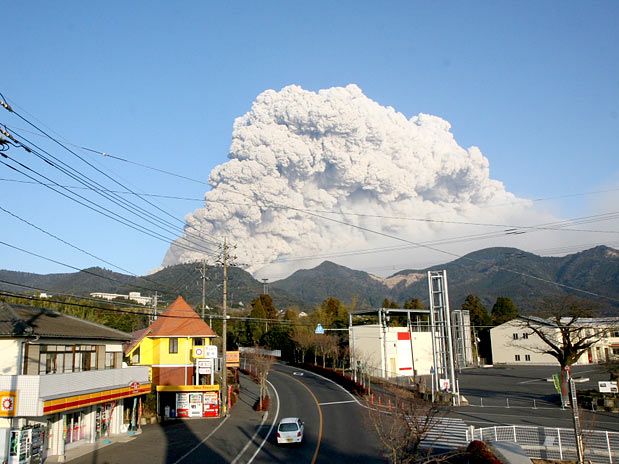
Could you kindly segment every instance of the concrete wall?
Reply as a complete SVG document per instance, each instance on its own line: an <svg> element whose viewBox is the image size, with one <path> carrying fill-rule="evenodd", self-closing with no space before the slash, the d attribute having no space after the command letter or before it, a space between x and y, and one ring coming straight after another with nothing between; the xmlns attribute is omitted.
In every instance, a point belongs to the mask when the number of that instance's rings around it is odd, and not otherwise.
<svg viewBox="0 0 619 464"><path fill-rule="evenodd" d="M0 375L16 375L22 373L17 370L21 364L20 361L20 357L21 341L17 339L2 339L0 342Z"/></svg>

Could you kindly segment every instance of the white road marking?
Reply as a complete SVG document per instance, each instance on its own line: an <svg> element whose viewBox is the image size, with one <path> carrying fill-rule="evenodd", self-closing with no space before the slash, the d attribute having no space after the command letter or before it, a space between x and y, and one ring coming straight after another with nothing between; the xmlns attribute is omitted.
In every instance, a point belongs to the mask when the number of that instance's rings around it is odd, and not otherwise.
<svg viewBox="0 0 619 464"><path fill-rule="evenodd" d="M277 421L279 413L280 405L280 400L277 391L274 386L271 382L267 380L267 382L272 388L277 400L277 407L273 422L269 430L264 439L258 448L246 464L251 464L264 445L266 441L270 435Z"/></svg>
<svg viewBox="0 0 619 464"><path fill-rule="evenodd" d="M529 380L516 383L520 385L526 384L538 382L543 382L552 381L548 379L532 379L534 380Z"/></svg>
<svg viewBox="0 0 619 464"><path fill-rule="evenodd" d="M265 422L268 417L268 412L267 410L263 417L263 419L260 425L257 429L253 436L251 438L237 455L231 463L232 464L236 464L240 458L245 452L249 446L253 443L256 436L262 428L263 427Z"/></svg>
<svg viewBox="0 0 619 464"><path fill-rule="evenodd" d="M212 432L193 448L175 462L174 464L178 464L180 462L193 452L211 437L224 423L228 420L229 416L226 416L224 419Z"/></svg>
<svg viewBox="0 0 619 464"><path fill-rule="evenodd" d="M321 378L333 384L339 388L352 398L353 401L357 403L360 407L369 408L363 404L351 393L342 386L340 385L336 382L321 375L305 369L300 368L296 368L296 370L304 370L304 371ZM284 365L280 364L278 365L281 367L289 367Z"/></svg>
<svg viewBox="0 0 619 464"><path fill-rule="evenodd" d="M330 402L318 403L320 407L321 406L327 405L342 404L351 403L355 403L355 401L351 400L347 400L349 401L338 401Z"/></svg>

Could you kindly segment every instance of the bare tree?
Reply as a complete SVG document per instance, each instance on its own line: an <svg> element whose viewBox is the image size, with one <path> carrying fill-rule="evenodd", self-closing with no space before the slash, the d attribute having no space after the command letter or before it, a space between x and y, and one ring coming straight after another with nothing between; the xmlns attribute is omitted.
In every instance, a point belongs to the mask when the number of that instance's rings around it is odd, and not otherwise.
<svg viewBox="0 0 619 464"><path fill-rule="evenodd" d="M532 334L536 334L546 346L538 348L531 348L533 351L550 355L557 359L562 368L573 365L589 348L600 340L608 330L608 326L599 324L598 320L591 320L592 310L586 307L584 303L572 297L567 297L562 299L546 300L542 305L539 317L533 318L523 317L519 319L521 324Z"/></svg>
<svg viewBox="0 0 619 464"><path fill-rule="evenodd" d="M550 355L560 363L562 375L561 382L562 397L565 405L568 395L568 384L571 366L606 334L610 327L599 319L591 319L593 311L582 301L571 296L564 298L545 300L540 309L539 313L540 317L520 317L517 322L528 331L528 335L536 335L542 341L537 346L533 344L519 345L524 349L532 352Z"/></svg>
<svg viewBox="0 0 619 464"><path fill-rule="evenodd" d="M275 361L274 357L270 355L268 350L256 346L252 351L246 352L245 354L256 375L259 386L259 409L262 410L264 399L268 396L267 391L267 380L268 374Z"/></svg>
<svg viewBox="0 0 619 464"><path fill-rule="evenodd" d="M301 354L301 363L305 363L305 356L308 350L314 346L314 334L309 327L304 327L296 326L293 331L291 337L292 341L293 341Z"/></svg>
<svg viewBox="0 0 619 464"><path fill-rule="evenodd" d="M418 462L423 458L429 456L431 449L425 449L421 446L423 440L433 428L440 426L441 418L445 416L447 409L445 405L425 401L410 391L393 387L386 387L391 399L388 407L376 408L374 404L368 404L368 417L370 425L374 429L386 455L392 464L404 464Z"/></svg>

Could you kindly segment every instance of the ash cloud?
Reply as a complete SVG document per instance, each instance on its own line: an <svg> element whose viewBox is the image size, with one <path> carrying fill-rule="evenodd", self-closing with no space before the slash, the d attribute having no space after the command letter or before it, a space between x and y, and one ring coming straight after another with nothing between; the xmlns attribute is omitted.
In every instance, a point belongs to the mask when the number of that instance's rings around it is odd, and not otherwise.
<svg viewBox="0 0 619 464"><path fill-rule="evenodd" d="M260 270L265 275L286 274L300 267L310 267L327 258L343 264L372 270L373 265L395 259L421 265L423 260L432 260L432 252L418 248L385 254L371 253L337 257L337 253L403 244L368 232L319 218L303 211L309 210L317 214L418 242L445 236L472 232L453 225L405 220L406 217L439 219L452 221L483 220L490 221L531 219L530 204L509 193L501 182L490 178L488 160L477 147L462 148L455 140L448 122L436 116L421 114L409 118L390 107L383 106L365 96L359 87L352 85L311 92L293 84L279 91L267 90L257 97L249 112L234 121L229 161L213 168L209 178L212 189L205 194L206 205L187 216L185 231L193 235L225 236L237 246L236 254L252 273ZM167 252L162 265L202 259L201 254L177 247L178 239ZM434 254L434 262L444 262L454 258ZM482 248L491 244L476 242L471 249ZM314 256L313 262L295 259ZM325 210L343 214L326 214Z"/></svg>

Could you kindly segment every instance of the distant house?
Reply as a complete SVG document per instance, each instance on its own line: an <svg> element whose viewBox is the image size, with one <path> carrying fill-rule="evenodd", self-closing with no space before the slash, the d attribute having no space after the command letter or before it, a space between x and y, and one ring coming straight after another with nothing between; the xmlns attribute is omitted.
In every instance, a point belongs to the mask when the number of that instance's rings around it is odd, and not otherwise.
<svg viewBox="0 0 619 464"><path fill-rule="evenodd" d="M137 408L135 399L151 391L147 368L141 367L122 368L122 344L129 340L130 335L104 326L45 309L0 302L0 428L0 462L42 462L45 456L59 456L61 461L67 448L81 446L110 435L126 432L131 420L136 421ZM125 416L124 409L131 409L131 414Z"/></svg>
<svg viewBox="0 0 619 464"><path fill-rule="evenodd" d="M162 416L199 417L214 415L217 408L213 407L214 395L218 408L219 386L214 383L217 360L217 348L211 343L218 336L180 295L149 327L137 334L133 341L125 350L125 358L130 365L150 366L152 381L158 391L160 408L159 412Z"/></svg>
<svg viewBox="0 0 619 464"><path fill-rule="evenodd" d="M535 317L521 317L495 327L490 330L493 364L552 365L559 365L557 358L541 352L548 347L537 335L523 326L523 319L544 328L546 333L552 333L556 326L553 321ZM576 364L589 364L600 363L619 358L619 317L610 318L581 318L576 321L576 326L581 326L583 331L597 329L607 327L601 339L581 355Z"/></svg>

